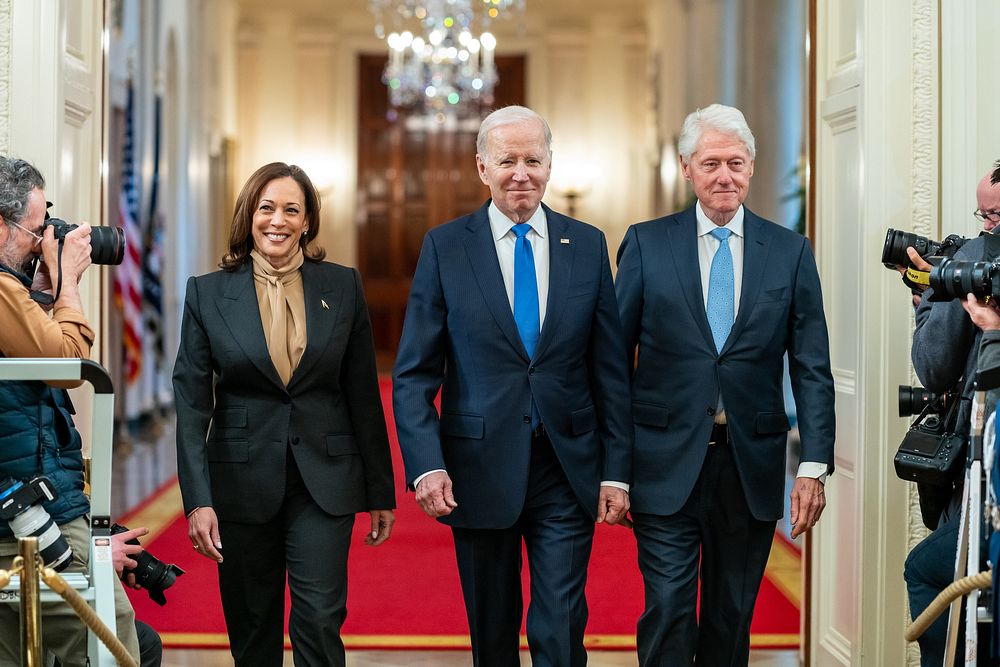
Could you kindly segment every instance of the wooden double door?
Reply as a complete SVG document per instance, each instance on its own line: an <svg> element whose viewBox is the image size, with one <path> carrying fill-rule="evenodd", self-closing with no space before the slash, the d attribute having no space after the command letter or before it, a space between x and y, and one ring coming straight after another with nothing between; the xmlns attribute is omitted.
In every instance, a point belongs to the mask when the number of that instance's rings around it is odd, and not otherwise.
<svg viewBox="0 0 1000 667"><path fill-rule="evenodd" d="M394 109L388 105L387 92L381 78L387 57L363 54L359 59L358 212L358 267L364 279L380 370L390 370L401 333L407 297L426 230L477 209L490 195L478 176L475 161L478 119L441 125L421 113ZM525 56L508 56L496 58L499 80L496 90L494 107L525 103Z"/></svg>

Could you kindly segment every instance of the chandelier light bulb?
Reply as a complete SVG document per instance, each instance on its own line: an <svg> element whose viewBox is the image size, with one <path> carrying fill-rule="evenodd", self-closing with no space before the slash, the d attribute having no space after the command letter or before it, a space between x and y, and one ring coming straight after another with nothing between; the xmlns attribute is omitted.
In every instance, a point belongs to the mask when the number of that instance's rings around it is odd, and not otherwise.
<svg viewBox="0 0 1000 667"><path fill-rule="evenodd" d="M391 117L403 109L425 114L425 120L454 124L461 118L476 117L495 100L493 94L498 78L494 60L497 40L494 34L486 31L494 20L512 20L517 13L523 13L528 0L366 0L375 20L375 32L388 46L388 61L382 76L388 90Z"/></svg>

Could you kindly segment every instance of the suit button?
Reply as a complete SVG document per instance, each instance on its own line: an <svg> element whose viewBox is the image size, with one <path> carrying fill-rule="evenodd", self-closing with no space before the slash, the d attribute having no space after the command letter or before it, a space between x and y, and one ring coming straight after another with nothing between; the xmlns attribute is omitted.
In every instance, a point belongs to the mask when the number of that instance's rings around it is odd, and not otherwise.
<svg viewBox="0 0 1000 667"><path fill-rule="evenodd" d="M530 375L534 374L535 370L535 367L533 366L529 368L529 375Z"/></svg>
<svg viewBox="0 0 1000 667"><path fill-rule="evenodd" d="M714 415L716 411L715 408L710 407L706 409L706 414L710 416Z"/></svg>
<svg viewBox="0 0 1000 667"><path fill-rule="evenodd" d="M527 424L531 424L531 419L530 415L525 414L527 415L523 415L522 419L523 423Z"/></svg>
<svg viewBox="0 0 1000 667"><path fill-rule="evenodd" d="M283 396L282 400L283 404L287 405L291 403L291 397L287 394Z"/></svg>
<svg viewBox="0 0 1000 667"><path fill-rule="evenodd" d="M722 358L718 358L720 359L717 359L717 364L718 366L722 366L724 365L724 361Z"/></svg>
<svg viewBox="0 0 1000 667"><path fill-rule="evenodd" d="M301 439L297 436L293 436L291 439L291 444L294 445L298 445Z"/></svg>

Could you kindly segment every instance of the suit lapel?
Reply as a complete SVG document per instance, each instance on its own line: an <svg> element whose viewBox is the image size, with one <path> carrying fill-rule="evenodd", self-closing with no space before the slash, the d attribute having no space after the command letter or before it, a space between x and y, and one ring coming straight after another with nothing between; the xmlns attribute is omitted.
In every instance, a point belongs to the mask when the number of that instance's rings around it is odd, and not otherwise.
<svg viewBox="0 0 1000 667"><path fill-rule="evenodd" d="M236 342L261 373L284 391L284 386L271 361L267 347L251 270L251 266L248 262L226 277L226 286L224 294L216 298L216 304L222 318Z"/></svg>
<svg viewBox="0 0 1000 667"><path fill-rule="evenodd" d="M734 343L747 321L758 298L761 281L767 262L770 248L768 231L763 220L745 208L744 226L744 245L742 283L738 314L722 352L725 353Z"/></svg>
<svg viewBox="0 0 1000 667"><path fill-rule="evenodd" d="M482 293L485 303L503 334L518 353L527 361L529 360L515 323L508 298L487 213L489 202L471 215L467 227L468 231L464 243L474 277Z"/></svg>
<svg viewBox="0 0 1000 667"><path fill-rule="evenodd" d="M289 382L289 389L306 374L317 362L332 339L336 324L342 320L344 315L344 285L326 284L321 266L317 263L306 260L301 267L307 328L307 346L300 361Z"/></svg>
<svg viewBox="0 0 1000 667"><path fill-rule="evenodd" d="M567 219L562 215L553 211L543 204L546 216L549 252L549 284L545 317L535 352L535 358L539 358L553 339L562 315L572 276L572 269L576 246L575 239L569 237L568 231L569 225ZM559 242L559 238L569 238L570 242L566 244Z"/></svg>
<svg viewBox="0 0 1000 667"><path fill-rule="evenodd" d="M687 302L692 315L710 349L715 351L715 345L705 309L699 261L697 226L695 211L693 206L679 214L669 226L667 232L668 248L672 255L677 276L677 282ZM673 289L668 284L665 289Z"/></svg>

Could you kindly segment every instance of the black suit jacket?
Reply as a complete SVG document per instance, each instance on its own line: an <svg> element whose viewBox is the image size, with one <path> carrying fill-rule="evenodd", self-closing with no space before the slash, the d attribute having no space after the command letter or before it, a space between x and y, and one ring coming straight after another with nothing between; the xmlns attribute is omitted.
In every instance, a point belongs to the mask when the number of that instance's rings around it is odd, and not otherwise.
<svg viewBox="0 0 1000 667"><path fill-rule="evenodd" d="M631 476L632 432L629 423L627 370L605 236L597 229L546 208L550 260L547 310L533 358L529 358L521 341L506 292L485 204L478 211L428 231L413 279L402 336L394 369L394 408L397 431L409 482L430 469L445 468L453 481L457 509L439 520L454 527L498 529L511 526L521 513L527 489L531 444L531 402L533 397L556 454L584 511L595 516L601 480L628 482ZM442 391L440 419L433 403L439 387Z"/></svg>
<svg viewBox="0 0 1000 667"><path fill-rule="evenodd" d="M696 214L694 208L630 227L619 250L616 288L629 359L637 358L631 382L635 431L635 455L631 505L638 512L667 515L677 512L690 495L704 460L720 392L724 403L736 462L749 508L756 519L770 521L782 517L786 442L789 426L783 399L783 358L787 351L802 447L801 460L826 464L833 472L835 423L833 382L830 369L828 337L819 278L811 248L804 237L745 210L742 288L737 317L721 353L717 353L706 314L698 259Z"/></svg>
<svg viewBox="0 0 1000 667"><path fill-rule="evenodd" d="M199 506L212 506L221 520L260 523L274 516L282 502L285 485L286 450L290 447L311 497L325 511L336 516L395 507L391 461L378 384L370 322L358 271L346 267L306 260L301 268L307 321L307 347L286 389L268 355L250 263L232 272L222 271L188 279L180 344L173 377L177 416L178 476L186 513Z"/></svg>

